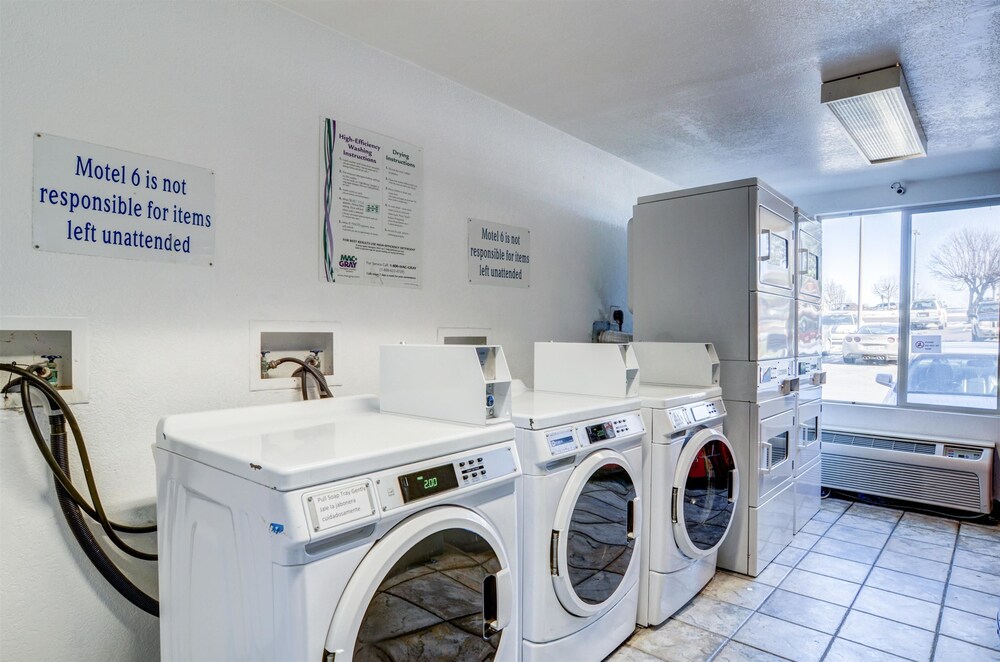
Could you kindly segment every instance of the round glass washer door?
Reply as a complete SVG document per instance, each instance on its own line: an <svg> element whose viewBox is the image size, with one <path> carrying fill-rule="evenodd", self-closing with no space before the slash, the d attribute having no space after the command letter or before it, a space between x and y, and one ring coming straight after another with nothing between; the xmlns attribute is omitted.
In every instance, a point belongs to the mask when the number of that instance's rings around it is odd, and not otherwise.
<svg viewBox="0 0 1000 662"><path fill-rule="evenodd" d="M503 630L510 623L514 593L508 560L493 528L472 511L456 507L445 507L418 514L394 528L370 550L353 575L339 603L327 639L327 651L351 651L350 659L357 662L464 660L491 661L502 650L516 651L521 642L505 638Z"/></svg>
<svg viewBox="0 0 1000 662"><path fill-rule="evenodd" d="M676 544L685 555L696 559L705 557L719 548L731 526L739 494L739 475L732 446L725 436L713 429L701 429L686 442L678 460L674 481L676 492L673 508L673 530Z"/></svg>
<svg viewBox="0 0 1000 662"><path fill-rule="evenodd" d="M639 557L636 551L638 527L641 520L640 505L636 487L637 481L626 459L614 451L602 450L589 455L571 474L557 509L550 546L550 563L556 595L565 609L578 616L595 616L615 605L628 588L624 580Z"/></svg>

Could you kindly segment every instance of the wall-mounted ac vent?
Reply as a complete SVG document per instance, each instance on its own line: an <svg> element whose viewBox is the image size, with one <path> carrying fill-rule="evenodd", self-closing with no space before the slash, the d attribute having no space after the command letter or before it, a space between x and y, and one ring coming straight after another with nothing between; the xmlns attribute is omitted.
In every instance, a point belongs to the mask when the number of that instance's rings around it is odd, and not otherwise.
<svg viewBox="0 0 1000 662"><path fill-rule="evenodd" d="M981 513L988 513L991 509L993 448L959 447L943 443L870 436L824 430L822 434L822 484L826 487Z"/></svg>
<svg viewBox="0 0 1000 662"><path fill-rule="evenodd" d="M932 455L936 453L936 444L885 438L850 434L837 432L822 431L822 442L827 443L842 444L863 447L873 448L891 451Z"/></svg>

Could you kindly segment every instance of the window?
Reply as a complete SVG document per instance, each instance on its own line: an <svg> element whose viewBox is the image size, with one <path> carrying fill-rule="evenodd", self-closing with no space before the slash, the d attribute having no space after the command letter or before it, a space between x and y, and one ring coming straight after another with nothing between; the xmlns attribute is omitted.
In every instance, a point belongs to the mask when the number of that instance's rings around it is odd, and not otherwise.
<svg viewBox="0 0 1000 662"><path fill-rule="evenodd" d="M822 327L828 379L824 398L846 402L974 412L997 411L998 344L997 297L1000 286L1000 204L995 200L971 204L914 208L879 214L863 214L823 219L823 294Z"/></svg>

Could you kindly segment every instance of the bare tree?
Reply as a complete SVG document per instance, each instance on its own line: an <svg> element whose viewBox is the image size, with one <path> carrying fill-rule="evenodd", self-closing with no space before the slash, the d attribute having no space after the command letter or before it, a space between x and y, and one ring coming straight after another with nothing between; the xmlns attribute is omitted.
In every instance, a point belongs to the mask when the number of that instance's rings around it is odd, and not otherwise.
<svg viewBox="0 0 1000 662"><path fill-rule="evenodd" d="M968 314L973 314L977 305L983 300L987 292L995 289L1000 282L1000 233L990 229L973 229L965 227L950 234L948 238L934 250L928 263L929 269L935 276L950 283L954 289L958 290L968 288Z"/></svg>
<svg viewBox="0 0 1000 662"><path fill-rule="evenodd" d="M872 289L875 294L880 297L882 304L898 299L899 285L897 278L889 276L884 276L874 283Z"/></svg>
<svg viewBox="0 0 1000 662"><path fill-rule="evenodd" d="M829 311L838 310L845 304L849 302L848 294L846 290L840 283L830 280L823 281L822 299L824 308Z"/></svg>

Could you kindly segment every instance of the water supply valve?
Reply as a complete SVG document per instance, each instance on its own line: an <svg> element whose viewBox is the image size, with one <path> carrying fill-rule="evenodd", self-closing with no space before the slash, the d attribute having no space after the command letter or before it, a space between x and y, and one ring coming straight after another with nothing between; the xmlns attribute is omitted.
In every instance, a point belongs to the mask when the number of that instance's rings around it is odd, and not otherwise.
<svg viewBox="0 0 1000 662"><path fill-rule="evenodd" d="M58 384L58 368L55 359L62 359L61 355L50 354L48 355L42 355L42 358L46 359L46 367L48 374L46 377L47 382L54 388L56 388Z"/></svg>
<svg viewBox="0 0 1000 662"><path fill-rule="evenodd" d="M321 359L320 355L323 350L321 349L309 349L310 354L303 361L308 365L314 367L321 370Z"/></svg>
<svg viewBox="0 0 1000 662"><path fill-rule="evenodd" d="M261 354L260 371L260 377L263 379L269 378L269 374L270 364L266 356L271 352L262 350L260 353Z"/></svg>

